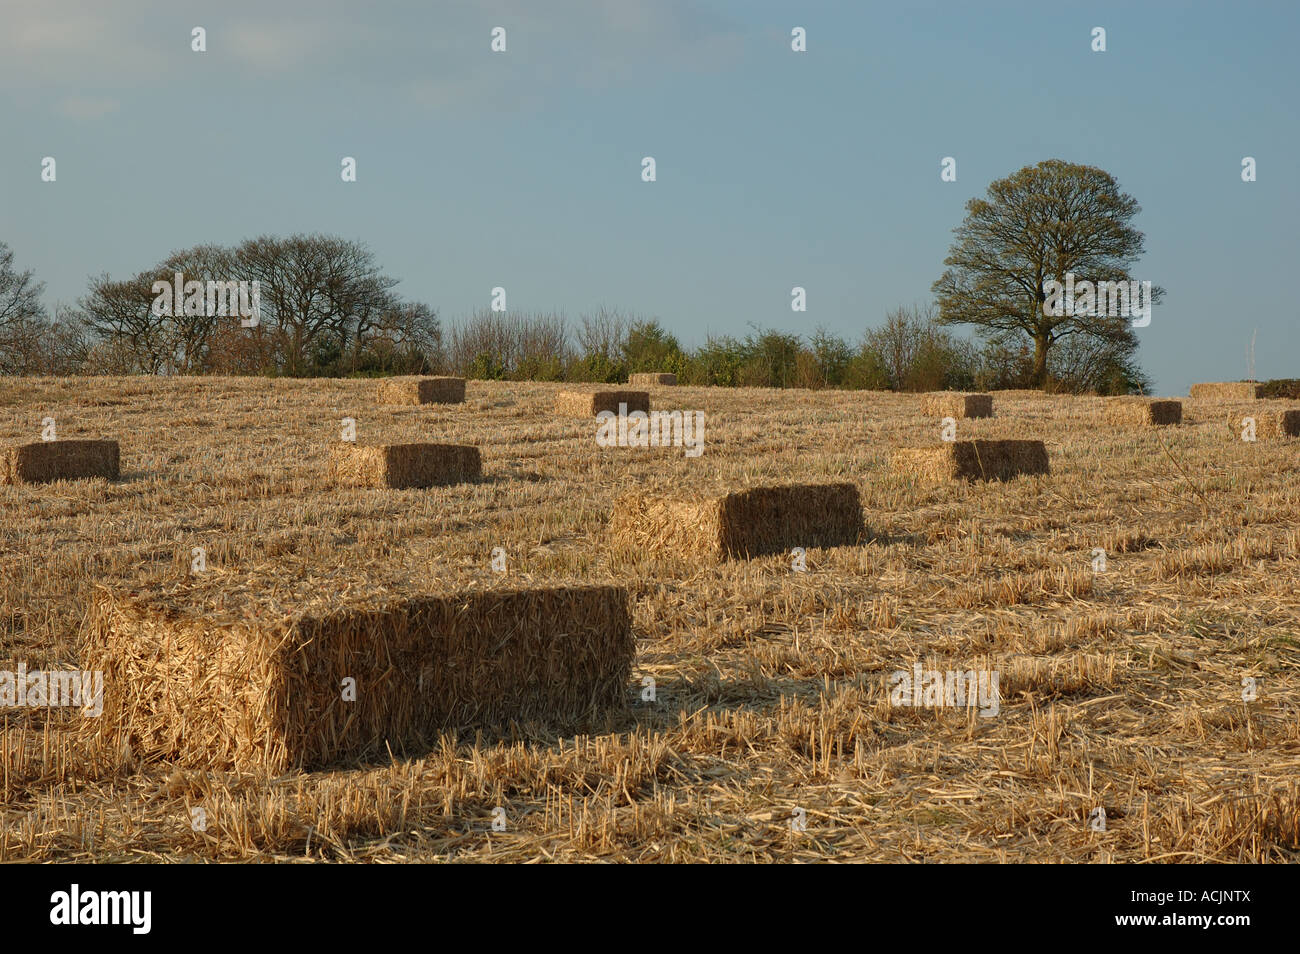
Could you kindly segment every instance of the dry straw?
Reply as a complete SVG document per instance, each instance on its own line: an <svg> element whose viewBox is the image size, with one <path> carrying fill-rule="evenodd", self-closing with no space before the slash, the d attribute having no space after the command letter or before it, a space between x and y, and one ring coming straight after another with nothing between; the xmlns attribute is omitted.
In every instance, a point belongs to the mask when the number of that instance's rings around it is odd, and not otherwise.
<svg viewBox="0 0 1300 954"><path fill-rule="evenodd" d="M953 392L932 392L922 396L921 405L922 413L930 416L949 417L956 419L965 418L978 418L991 417L993 413L993 397L988 394L965 394Z"/></svg>
<svg viewBox="0 0 1300 954"><path fill-rule="evenodd" d="M457 377L397 377L380 382L377 394L378 403L393 405L410 405L436 403L459 403L465 400L465 379Z"/></svg>
<svg viewBox="0 0 1300 954"><path fill-rule="evenodd" d="M1260 397L1262 385L1252 382L1211 382L1192 384L1189 393L1191 399L1204 400L1254 400Z"/></svg>
<svg viewBox="0 0 1300 954"><path fill-rule="evenodd" d="M556 397L554 408L557 415L577 417L593 417L603 411L619 413L621 403L625 404L628 412L637 411L650 413L649 392L637 390L599 390L597 391L559 391Z"/></svg>
<svg viewBox="0 0 1300 954"><path fill-rule="evenodd" d="M615 507L609 530L615 546L632 552L687 556L712 562L788 551L795 547L827 547L856 544L865 532L862 509L857 485L849 483L765 486L723 493L693 493L642 491L624 496Z"/></svg>
<svg viewBox="0 0 1300 954"><path fill-rule="evenodd" d="M916 476L924 480L1007 480L1020 475L1044 475L1050 472L1048 457L1044 443L1039 440L971 440L948 442L936 447L898 449L892 455L891 466L894 471Z"/></svg>
<svg viewBox="0 0 1300 954"><path fill-rule="evenodd" d="M335 481L346 486L400 489L420 488L478 480L481 475L480 450L475 446L426 443L414 443L366 446L340 441L331 444L330 474Z"/></svg>
<svg viewBox="0 0 1300 954"><path fill-rule="evenodd" d="M623 708L635 648L626 589L612 586L562 585L531 589L492 589L397 596L373 583L308 578L274 585L252 575L233 581L190 578L177 587L133 594L101 589L88 620L82 657L87 670L104 672L104 707L99 718L79 720L84 735L147 760L163 759L206 769L263 769L275 774L395 753L427 751L443 730L502 731L512 723L541 725L563 733L594 730Z"/></svg>
<svg viewBox="0 0 1300 954"><path fill-rule="evenodd" d="M1141 400L1119 399L1107 402L1105 409L1105 419L1109 424L1126 427L1162 426L1180 424L1182 420L1182 402L1175 400Z"/></svg>
<svg viewBox="0 0 1300 954"><path fill-rule="evenodd" d="M108 480L119 479L120 455L118 442L106 440L57 440L46 442L39 442L0 449L0 485L47 482L56 480L102 477Z"/></svg>
<svg viewBox="0 0 1300 954"><path fill-rule="evenodd" d="M629 385L634 387L655 386L676 386L678 377L672 373L634 373L629 375Z"/></svg>
<svg viewBox="0 0 1300 954"><path fill-rule="evenodd" d="M1247 428L1246 419L1251 417L1255 422L1254 435L1257 440L1275 440L1300 436L1300 410L1293 409L1276 411L1252 409L1229 415L1228 426L1234 437L1241 439Z"/></svg>

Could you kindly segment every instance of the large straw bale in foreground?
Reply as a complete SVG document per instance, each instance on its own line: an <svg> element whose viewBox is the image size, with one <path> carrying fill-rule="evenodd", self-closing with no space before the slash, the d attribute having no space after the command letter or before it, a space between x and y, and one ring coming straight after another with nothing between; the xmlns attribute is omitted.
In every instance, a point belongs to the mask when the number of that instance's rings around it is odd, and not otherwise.
<svg viewBox="0 0 1300 954"><path fill-rule="evenodd" d="M633 387L657 386L676 386L678 377L673 373L631 373L629 377L629 385Z"/></svg>
<svg viewBox="0 0 1300 954"><path fill-rule="evenodd" d="M628 412L637 411L649 413L650 407L648 391L632 390L601 390L597 391L558 391L555 402L555 412L561 416L583 417L592 418L604 410L617 414L621 404L625 404Z"/></svg>
<svg viewBox="0 0 1300 954"><path fill-rule="evenodd" d="M1180 424L1182 420L1182 402L1175 400L1135 400L1122 398L1107 402L1104 411L1105 420L1112 425L1132 427L1162 426Z"/></svg>
<svg viewBox="0 0 1300 954"><path fill-rule="evenodd" d="M338 441L331 444L330 473L334 480L347 486L401 489L420 488L478 480L481 475L481 459L478 447L464 445L416 443L364 446L349 442Z"/></svg>
<svg viewBox="0 0 1300 954"><path fill-rule="evenodd" d="M393 405L411 405L435 403L460 403L464 401L466 382L464 378L454 377L396 377L381 382L378 389L377 396L379 403Z"/></svg>
<svg viewBox="0 0 1300 954"><path fill-rule="evenodd" d="M285 586L250 574L236 582L188 582L176 588L138 593L100 591L85 632L82 666L105 674L103 715L78 721L84 738L149 759L164 759L206 769L264 769L276 774L394 753L427 751L445 729L500 731L512 722L540 724L559 732L598 730L624 703L635 646L626 591L622 587L578 585L525 589L492 588L403 596L359 578L344 586L334 579L300 579Z"/></svg>
<svg viewBox="0 0 1300 954"><path fill-rule="evenodd" d="M930 416L949 417L956 419L992 417L993 411L993 397L988 394L965 394L954 392L933 392L922 395L921 405L922 413Z"/></svg>
<svg viewBox="0 0 1300 954"><path fill-rule="evenodd" d="M108 480L118 480L120 468L120 454L118 442L107 440L56 440L0 448L0 485L47 482L56 480L102 477Z"/></svg>
<svg viewBox="0 0 1300 954"><path fill-rule="evenodd" d="M897 472L914 475L924 480L1007 480L1020 475L1048 474L1050 470L1047 452L1041 440L969 440L944 443L936 447L898 449L891 456L891 468Z"/></svg>
<svg viewBox="0 0 1300 954"><path fill-rule="evenodd" d="M1256 400L1260 395L1261 385L1255 382L1209 382L1192 384L1188 393L1192 399L1203 400Z"/></svg>
<svg viewBox="0 0 1300 954"><path fill-rule="evenodd" d="M665 552L671 555L686 555L711 562L788 551L794 547L826 547L856 544L865 531L858 487L850 482L818 485L762 486L728 492L639 491L625 496L616 504L609 531L615 544L639 552Z"/></svg>
<svg viewBox="0 0 1300 954"><path fill-rule="evenodd" d="M1233 413L1228 416L1228 426L1234 437L1240 440L1247 427L1245 419L1250 418L1255 421L1254 434L1256 440L1275 440L1300 436L1300 410L1293 409L1283 410L1255 410L1254 408Z"/></svg>

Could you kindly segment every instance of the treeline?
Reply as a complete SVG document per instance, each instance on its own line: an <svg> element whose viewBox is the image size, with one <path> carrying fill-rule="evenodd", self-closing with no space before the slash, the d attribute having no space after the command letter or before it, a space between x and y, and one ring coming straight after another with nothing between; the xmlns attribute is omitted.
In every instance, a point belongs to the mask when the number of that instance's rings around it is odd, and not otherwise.
<svg viewBox="0 0 1300 954"><path fill-rule="evenodd" d="M299 235L287 238L261 237L230 247L208 245L182 250L131 278L94 277L74 307L59 305L49 314L39 300L44 286L29 272L15 271L12 251L0 243L0 374L138 374L344 376L445 373L471 378L616 383L639 371L673 371L681 384L790 388L888 389L901 391L960 390L1032 387L1035 378L1034 353L1027 338L1009 333L977 340L956 336L929 305L896 309L854 342L819 328L805 335L756 327L745 337L711 336L699 347L687 348L658 322L606 308L571 320L562 315L482 311L444 326L432 306L402 299L364 244L329 236ZM1144 393L1150 385L1127 347L1076 335L1051 350L1046 388L1068 392ZM250 327L237 316L214 314L196 296L160 310L157 283L172 283L177 272L188 282L228 284L235 278L261 287L257 323Z"/></svg>
<svg viewBox="0 0 1300 954"><path fill-rule="evenodd" d="M405 301L392 290L397 281L384 275L364 244L333 237L297 235L289 238L259 237L234 247L200 246L176 252L157 265L126 279L95 276L75 307L58 306L50 317L38 301L44 285L12 268L12 252L0 246L0 371L19 374L194 374L326 376L428 372L441 349L439 318L429 305ZM242 282L259 287L257 325L248 327L236 316L214 314L203 291L160 307L159 282L171 286L178 272L186 283L223 286Z"/></svg>
<svg viewBox="0 0 1300 954"><path fill-rule="evenodd" d="M447 329L441 360L434 362L443 372L479 379L533 380L618 383L637 371L675 372L680 384L742 387L876 389L903 391L972 390L1032 387L1034 356L1029 344L1005 339L980 342L957 336L939 323L932 305L895 308L880 327L868 329L856 343L819 328L807 336L757 327L744 337L710 336L701 347L687 349L655 319L638 319L607 308L570 324L562 315L525 315L481 312ZM1099 346L1069 343L1053 351L1048 389L1066 392L1141 393L1149 389L1149 380L1130 359Z"/></svg>

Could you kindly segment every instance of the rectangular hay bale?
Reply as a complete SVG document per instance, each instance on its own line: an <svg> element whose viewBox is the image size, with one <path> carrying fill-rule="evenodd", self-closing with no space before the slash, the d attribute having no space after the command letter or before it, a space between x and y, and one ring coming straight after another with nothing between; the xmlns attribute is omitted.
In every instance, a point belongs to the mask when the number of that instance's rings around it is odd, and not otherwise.
<svg viewBox="0 0 1300 954"><path fill-rule="evenodd" d="M1137 400L1120 398L1107 401L1104 412L1105 420L1110 424L1125 427L1167 426L1182 423L1182 402L1177 400Z"/></svg>
<svg viewBox="0 0 1300 954"><path fill-rule="evenodd" d="M118 442L110 440L55 440L32 443L0 449L0 485L8 485L101 477L111 481L120 478L120 452Z"/></svg>
<svg viewBox="0 0 1300 954"><path fill-rule="evenodd" d="M1042 440L969 440L946 442L937 447L897 449L891 457L891 468L896 472L914 475L924 480L936 481L951 480L1008 480L1020 475L1045 475L1051 473L1047 452Z"/></svg>
<svg viewBox="0 0 1300 954"><path fill-rule="evenodd" d="M481 459L479 450L476 446L431 443L415 443L380 445L360 445L350 442L337 441L331 444L330 474L333 479L347 486L399 489L420 488L478 480L481 476Z"/></svg>
<svg viewBox="0 0 1300 954"><path fill-rule="evenodd" d="M1240 440L1247 427L1246 418L1254 419L1254 438L1259 441L1300 437L1300 410L1293 409L1283 410L1260 410L1248 409L1228 415L1228 427L1235 437Z"/></svg>
<svg viewBox="0 0 1300 954"><path fill-rule="evenodd" d="M993 411L993 397L988 394L965 394L957 392L931 392L922 396L921 405L922 413L930 416L949 417L956 419L992 417Z"/></svg>
<svg viewBox="0 0 1300 954"><path fill-rule="evenodd" d="M858 487L850 482L833 484L762 486L729 492L695 493L640 491L626 495L616 504L609 530L614 543L637 551L684 555L712 562L786 552L795 547L811 548L856 545L865 531Z"/></svg>
<svg viewBox="0 0 1300 954"><path fill-rule="evenodd" d="M1207 382L1192 384L1189 390L1190 398L1198 400L1256 400L1260 395L1262 385L1256 382Z"/></svg>
<svg viewBox="0 0 1300 954"><path fill-rule="evenodd" d="M674 386L678 383L675 373L631 373L629 377L629 385L633 387L641 387L658 385L665 386Z"/></svg>
<svg viewBox="0 0 1300 954"><path fill-rule="evenodd" d="M593 418L604 410L617 414L624 403L628 412L641 411L648 414L650 410L649 392L637 390L598 390L596 391L561 391L557 394L554 407L556 413L564 416Z"/></svg>
<svg viewBox="0 0 1300 954"><path fill-rule="evenodd" d="M447 730L504 730L512 723L537 723L564 733L598 730L624 707L635 646L627 590L609 585L559 585L524 589L488 588L393 596L393 591L361 579L342 587L333 579L301 579L286 586L249 576L239 584L206 582L139 593L102 590L95 600L83 639L82 666L104 674L103 710L99 717L78 720L83 739L120 749L128 744L136 756L207 769L265 770L277 774L395 753L425 753Z"/></svg>
<svg viewBox="0 0 1300 954"><path fill-rule="evenodd" d="M398 377L385 380L380 383L377 393L378 403L392 405L413 405L435 403L460 403L465 400L465 378L436 376L419 378L413 377Z"/></svg>

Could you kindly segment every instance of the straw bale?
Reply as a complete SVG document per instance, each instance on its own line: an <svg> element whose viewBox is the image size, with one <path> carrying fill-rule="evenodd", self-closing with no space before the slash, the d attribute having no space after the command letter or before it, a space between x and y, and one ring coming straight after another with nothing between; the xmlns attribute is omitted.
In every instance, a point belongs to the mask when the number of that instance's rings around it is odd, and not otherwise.
<svg viewBox="0 0 1300 954"><path fill-rule="evenodd" d="M56 480L102 477L108 480L119 479L120 455L118 442L107 440L56 440L0 448L0 485L47 482Z"/></svg>
<svg viewBox="0 0 1300 954"><path fill-rule="evenodd" d="M671 373L631 373L629 377L629 385L633 387L641 387L658 385L665 386L675 386L677 382L676 374Z"/></svg>
<svg viewBox="0 0 1300 954"><path fill-rule="evenodd" d="M969 440L944 443L936 447L898 449L892 455L891 466L894 471L916 476L923 480L936 481L958 479L972 481L981 479L1007 480L1019 475L1050 474L1048 455L1041 440Z"/></svg>
<svg viewBox="0 0 1300 954"><path fill-rule="evenodd" d="M1235 438L1240 439L1245 426L1244 419L1248 417L1255 419L1255 440L1276 440L1300 436L1300 410L1293 409L1283 410L1256 410L1251 407L1228 415L1228 427Z"/></svg>
<svg viewBox="0 0 1300 954"><path fill-rule="evenodd" d="M922 395L921 405L922 413L930 416L949 417L956 419L992 417L993 411L993 400L990 394L966 394L955 392L933 392Z"/></svg>
<svg viewBox="0 0 1300 954"><path fill-rule="evenodd" d="M457 377L396 377L382 381L378 387L377 398L379 403L393 405L410 405L436 403L462 403L465 398L465 379Z"/></svg>
<svg viewBox="0 0 1300 954"><path fill-rule="evenodd" d="M475 446L428 443L417 443L378 445L360 445L350 442L337 441L331 444L330 473L334 480L347 486L401 489L429 487L477 480L481 475L480 450Z"/></svg>
<svg viewBox="0 0 1300 954"><path fill-rule="evenodd" d="M654 489L627 494L616 505L609 530L616 545L637 551L687 555L711 562L789 551L793 547L827 547L856 544L865 531L858 487L851 483L763 486L727 492L686 492Z"/></svg>
<svg viewBox="0 0 1300 954"><path fill-rule="evenodd" d="M1209 382L1192 384L1188 393L1192 399L1203 400L1254 400L1259 397L1262 386L1255 382Z"/></svg>
<svg viewBox="0 0 1300 954"><path fill-rule="evenodd" d="M650 407L648 391L632 390L599 390L597 391L558 391L555 403L555 411L558 415L577 417L593 417L603 411L619 413L621 403L625 404L628 412L637 411L649 413Z"/></svg>
<svg viewBox="0 0 1300 954"><path fill-rule="evenodd" d="M427 752L444 730L502 732L512 724L541 726L565 733L596 730L623 709L635 647L626 589L607 585L558 585L519 589L484 585L477 589L398 592L360 576L342 586L337 579L305 577L285 582L247 573L235 581L209 576L141 592L99 591L84 633L83 667L104 673L104 708L99 718L79 720L82 737L149 760L167 760L204 769L263 769L275 774L398 753ZM348 679L354 680L355 699L345 699Z"/></svg>
<svg viewBox="0 0 1300 954"><path fill-rule="evenodd" d="M1105 419L1108 423L1119 426L1131 427L1162 426L1180 424L1182 420L1182 402L1175 400L1137 400L1122 398L1106 402Z"/></svg>

